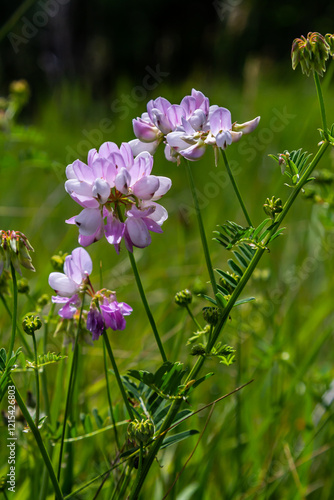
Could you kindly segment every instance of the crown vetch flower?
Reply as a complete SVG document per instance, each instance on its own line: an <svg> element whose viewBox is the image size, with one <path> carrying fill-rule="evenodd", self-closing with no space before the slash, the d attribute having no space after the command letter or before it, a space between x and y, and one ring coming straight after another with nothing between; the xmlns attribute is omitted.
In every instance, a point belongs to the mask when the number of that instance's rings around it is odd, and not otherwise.
<svg viewBox="0 0 334 500"><path fill-rule="evenodd" d="M89 283L89 276L92 271L92 262L88 252L84 249L79 247L73 250L72 254L67 256L64 263L64 273L56 272L52 272L49 276L49 284L55 291L57 295L52 297L52 302L55 303L63 304L63 306L59 311L59 315L66 319L72 318L81 303L81 297Z"/></svg>
<svg viewBox="0 0 334 500"><path fill-rule="evenodd" d="M171 181L168 177L151 175L153 164L153 156L145 150L134 158L130 145L124 142L119 149L114 143L107 142L100 147L99 152L92 150L88 153L88 165L78 160L67 167L66 174L68 179L65 183L65 189L75 201L83 207L83 211L65 222L79 226L79 244L87 246L105 236L108 242L119 252L121 240L124 236L127 248L132 252L133 246L143 246L143 241L146 241L145 247L151 242L151 237L147 238L147 229L156 232L162 232L161 228L157 229L155 223L141 224L143 234L139 244L136 236L132 239L133 230L128 231L128 226L133 226L133 222L128 223L128 217L133 218L133 213L135 209L140 212L136 216L137 218L154 220L153 213L159 206L154 202L160 198L171 188ZM146 213L147 203L149 201L150 213ZM160 219L159 226L164 222Z"/></svg>
<svg viewBox="0 0 334 500"><path fill-rule="evenodd" d="M97 340L104 330L110 328L115 331L124 330L126 326L126 321L124 317L131 314L133 310L129 305L123 302L118 302L116 299L116 292L104 289L102 289L94 295L87 318L87 329L92 332L92 340Z"/></svg>
<svg viewBox="0 0 334 500"><path fill-rule="evenodd" d="M245 134L252 132L258 125L260 117L242 124L231 123L231 113L226 108L222 108L216 105L209 106L209 100L202 92L192 89L191 95L184 97L179 105L173 105L162 97L148 103L146 112L139 118L133 120L133 128L137 139L129 142L134 154L147 150L153 154L161 142L165 142L165 155L167 160L179 163L181 157L194 161L202 157L208 146L214 146L216 158L217 148L225 149L230 144L239 140Z"/></svg>

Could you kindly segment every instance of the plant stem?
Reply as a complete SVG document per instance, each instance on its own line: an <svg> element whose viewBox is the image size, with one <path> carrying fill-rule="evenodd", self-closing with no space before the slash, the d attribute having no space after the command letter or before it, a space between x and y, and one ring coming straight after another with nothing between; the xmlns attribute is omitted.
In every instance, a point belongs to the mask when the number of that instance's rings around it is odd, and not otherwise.
<svg viewBox="0 0 334 500"><path fill-rule="evenodd" d="M57 500L63 500L63 495L58 481L55 474L50 458L46 449L39 431L34 422L19 392L17 387L14 382L12 383L16 386L15 393L15 398L25 419L27 422L34 436L40 451L46 467L49 473L50 478L53 485Z"/></svg>
<svg viewBox="0 0 334 500"><path fill-rule="evenodd" d="M159 450L165 436L165 433L168 429L176 415L183 400L178 399L173 401L162 425L159 431L159 436L153 443L148 456L144 461L142 474L137 483L136 487L130 495L128 500L137 500L140 491L155 457ZM235 303L248 281L262 256L266 248L259 248L254 255L250 263L231 296L226 306L223 310L221 319L214 329L213 334L209 342L207 352L210 352L216 341ZM328 147L329 143L326 141L321 146L314 158L304 172L284 206L282 211L272 225L272 229L263 243L265 247L270 240L271 236L275 233L290 209L296 197L306 182L308 178L318 163ZM200 356L197 360L184 383L185 384L196 378L201 368L205 361L205 356Z"/></svg>
<svg viewBox="0 0 334 500"><path fill-rule="evenodd" d="M26 334L21 331L18 325L17 325L16 329L18 334L19 334L21 341L24 347L30 358L34 357L33 356L33 353L25 337ZM12 321L12 314L9 308L5 298L1 292L0 294L0 298L6 310L6 311L11 319Z"/></svg>
<svg viewBox="0 0 334 500"><path fill-rule="evenodd" d="M12 323L12 327L10 343L8 353L8 362L10 358L11 358L14 346L17 320L18 295L17 286L16 273L12 263L10 264L11 268L11 272L13 285L13 306Z"/></svg>
<svg viewBox="0 0 334 500"><path fill-rule="evenodd" d="M113 427L117 449L120 450L120 446L119 442L117 429L113 410L112 403L110 395L110 387L108 375L108 371L106 353L106 345L104 341L103 345L104 361L104 367L106 383L107 396L108 400L110 414L113 425Z"/></svg>
<svg viewBox="0 0 334 500"><path fill-rule="evenodd" d="M190 309L188 304L186 304L185 307L189 315L199 330L202 330L202 327L192 313Z"/></svg>
<svg viewBox="0 0 334 500"><path fill-rule="evenodd" d="M84 305L84 298L83 296L80 312L77 329L75 337L75 342L73 352L72 361L68 386L64 414L64 420L61 439L58 467L57 476L59 482L61 471L61 467L64 444L66 429L67 419L69 410L70 402L73 390L77 365L78 351L78 339L80 327Z"/></svg>
<svg viewBox="0 0 334 500"><path fill-rule="evenodd" d="M151 326L161 355L163 362L167 362L167 357L164 350L157 328L156 324L149 306L142 284L136 263L133 253L129 251L128 254L137 285L141 299Z"/></svg>
<svg viewBox="0 0 334 500"><path fill-rule="evenodd" d="M34 351L34 355L35 367L34 372L35 370L36 391L36 406L35 421L37 428L38 426L39 420L40 400L39 378L38 367L37 347L35 333L33 332L32 334Z"/></svg>
<svg viewBox="0 0 334 500"><path fill-rule="evenodd" d="M132 420L134 419L134 415L126 394L121 378L119 373L118 368L113 355L108 336L107 335L105 330L104 329L103 336L103 337L108 353L116 378L117 382L123 398L126 407L130 418Z"/></svg>
<svg viewBox="0 0 334 500"><path fill-rule="evenodd" d="M239 190L236 183L231 170L229 164L225 151L222 149L220 149L225 165L228 174L232 185L239 202L246 219L249 226L253 226L250 218L244 203Z"/></svg>
<svg viewBox="0 0 334 500"><path fill-rule="evenodd" d="M191 190L198 222L199 230L204 254L209 275L214 295L218 294L218 290L211 261L211 259L209 251L202 218L195 186L194 179L192 174L192 170L188 160L185 160L186 170Z"/></svg>
<svg viewBox="0 0 334 500"><path fill-rule="evenodd" d="M313 70L314 80L315 82L318 99L319 102L321 115L323 128L326 139L327 139L328 135L327 128L327 122L325 108L324 102L319 75L314 71Z"/></svg>

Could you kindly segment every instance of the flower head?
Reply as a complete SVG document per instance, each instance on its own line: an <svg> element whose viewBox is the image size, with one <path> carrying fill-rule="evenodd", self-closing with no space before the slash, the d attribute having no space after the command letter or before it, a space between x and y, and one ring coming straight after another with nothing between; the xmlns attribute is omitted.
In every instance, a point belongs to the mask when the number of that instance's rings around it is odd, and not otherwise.
<svg viewBox="0 0 334 500"><path fill-rule="evenodd" d="M93 297L87 319L87 329L92 332L92 340L97 340L105 329L110 328L115 331L121 330L125 330L126 322L124 316L130 315L132 313L132 309L128 304L116 301L116 293L105 289L103 289L96 293Z"/></svg>
<svg viewBox="0 0 334 500"><path fill-rule="evenodd" d="M259 123L260 117L242 124L232 123L230 111L225 108L221 108L216 105L210 106L209 100L202 92L192 89L191 95L186 96L181 100L180 105L173 105L162 97L148 103L146 112L139 118L133 120L133 128L137 139L129 142L134 154L147 150L153 154L161 142L165 142L165 155L168 160L179 163L182 157L192 161L197 160L203 156L208 146L213 146L216 152L217 148L225 149L229 145L239 140L245 134L252 132Z"/></svg>
<svg viewBox="0 0 334 500"><path fill-rule="evenodd" d="M108 242L114 246L118 253L120 249L120 244L123 238L128 249L132 252L133 246L146 246L150 243L151 239L147 237L147 229L154 232L162 232L160 226L164 220L157 223L153 214L160 206L154 202L160 198L171 188L171 181L167 177L151 175L153 164L153 158L149 152L142 152L134 158L130 145L124 142L119 149L114 143L107 142L100 147L99 152L92 150L88 153L88 165L78 160L66 168L67 180L65 184L65 189L70 195L83 209L78 215L65 222L78 225L79 231L79 244L87 246L105 236ZM130 229L134 224L127 220L134 217L134 211L137 219L141 219L141 223L137 224L140 233L139 238L136 231ZM150 218L153 222L146 224L145 220Z"/></svg>
<svg viewBox="0 0 334 500"><path fill-rule="evenodd" d="M0 230L0 276L4 270L10 270L10 264L12 264L16 272L22 275L21 266L32 271L35 271L29 252L34 250L30 243L24 234L18 231L10 231Z"/></svg>
<svg viewBox="0 0 334 500"><path fill-rule="evenodd" d="M302 35L301 38L297 38L293 41L291 53L292 63L292 68L295 69L300 62L302 72L308 76L310 76L311 72L317 72L321 77L326 69L326 62L330 54L330 45L320 33L314 32L309 32L306 38ZM329 37L328 40L330 42Z"/></svg>

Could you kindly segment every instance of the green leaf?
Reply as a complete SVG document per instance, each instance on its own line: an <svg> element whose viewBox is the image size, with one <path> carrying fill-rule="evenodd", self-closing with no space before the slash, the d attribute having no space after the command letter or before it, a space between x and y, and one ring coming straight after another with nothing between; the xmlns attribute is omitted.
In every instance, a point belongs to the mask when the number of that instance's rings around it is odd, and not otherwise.
<svg viewBox="0 0 334 500"><path fill-rule="evenodd" d="M169 436L164 440L160 449L163 449L175 444L191 436L199 433L199 431L195 430L189 430L170 436Z"/></svg>
<svg viewBox="0 0 334 500"><path fill-rule="evenodd" d="M210 302L216 306L217 306L217 302L215 300L208 296L204 294L198 294L198 296L205 299Z"/></svg>
<svg viewBox="0 0 334 500"><path fill-rule="evenodd" d="M241 299L235 302L234 306L232 307L235 307L242 304L250 302L257 299L254 298L256 297L248 297L250 298Z"/></svg>
<svg viewBox="0 0 334 500"><path fill-rule="evenodd" d="M228 260L228 265L229 265L233 272L241 277L242 277L243 273L243 272L235 262L231 259Z"/></svg>

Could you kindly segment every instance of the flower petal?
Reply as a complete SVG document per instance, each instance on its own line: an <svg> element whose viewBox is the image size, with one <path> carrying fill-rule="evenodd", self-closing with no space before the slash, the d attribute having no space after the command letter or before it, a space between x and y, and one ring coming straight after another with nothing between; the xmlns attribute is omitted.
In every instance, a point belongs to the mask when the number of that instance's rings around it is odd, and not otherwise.
<svg viewBox="0 0 334 500"><path fill-rule="evenodd" d="M146 177L143 177L136 182L132 189L135 196L141 199L148 200L152 199L152 198L159 187L159 180L156 176L150 175Z"/></svg>
<svg viewBox="0 0 334 500"><path fill-rule="evenodd" d="M127 233L133 245L137 247L142 248L147 247L151 242L151 237L149 233L148 229L146 225L141 218L137 218L131 217L125 221Z"/></svg>
<svg viewBox="0 0 334 500"><path fill-rule="evenodd" d="M80 234L85 236L89 236L93 235L102 224L103 220L101 215L101 211L98 209L94 209L86 208L79 213L76 217L75 222L79 229Z"/></svg>
<svg viewBox="0 0 334 500"><path fill-rule="evenodd" d="M51 288L58 294L63 297L70 297L74 295L78 288L78 285L71 279L63 273L56 272L52 272L49 276L48 282Z"/></svg>

